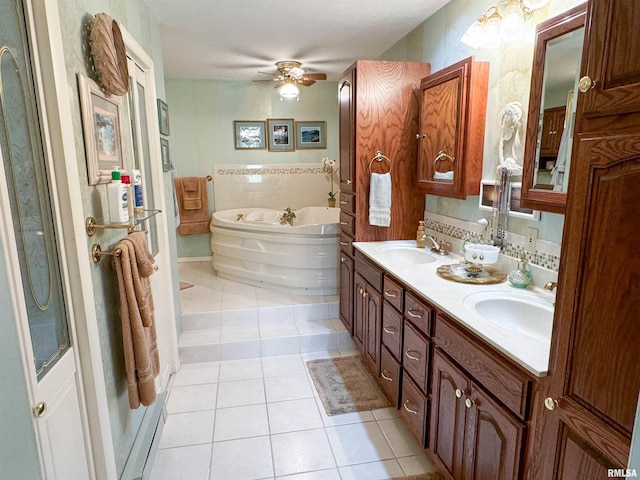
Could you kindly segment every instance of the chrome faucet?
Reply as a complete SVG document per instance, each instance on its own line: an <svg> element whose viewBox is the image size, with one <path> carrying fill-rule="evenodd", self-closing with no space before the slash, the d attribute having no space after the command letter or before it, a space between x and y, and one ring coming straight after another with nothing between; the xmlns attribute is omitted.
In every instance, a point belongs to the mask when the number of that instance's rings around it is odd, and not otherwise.
<svg viewBox="0 0 640 480"><path fill-rule="evenodd" d="M287 207L280 220L280 224L284 225L287 224L293 226L293 219L296 218L296 214L292 211L290 207Z"/></svg>
<svg viewBox="0 0 640 480"><path fill-rule="evenodd" d="M544 289L551 292L552 291L557 288L557 282L548 282L544 285Z"/></svg>
<svg viewBox="0 0 640 480"><path fill-rule="evenodd" d="M432 244L431 252L438 254L443 256L448 255L448 246L450 246L450 243L445 241L438 242L434 237L427 234L425 238L430 240Z"/></svg>

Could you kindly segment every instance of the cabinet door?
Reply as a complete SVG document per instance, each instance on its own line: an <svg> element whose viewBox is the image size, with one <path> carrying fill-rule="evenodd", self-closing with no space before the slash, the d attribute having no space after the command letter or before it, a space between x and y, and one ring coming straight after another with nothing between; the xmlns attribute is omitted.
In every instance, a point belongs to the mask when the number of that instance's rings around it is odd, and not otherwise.
<svg viewBox="0 0 640 480"><path fill-rule="evenodd" d="M339 112L339 148L340 162L339 166L340 174L340 190L343 192L354 193L354 188L353 182L355 178L355 87L356 69L354 65L353 67L346 71L339 81L338 88Z"/></svg>
<svg viewBox="0 0 640 480"><path fill-rule="evenodd" d="M366 300L366 292L367 284L363 277L357 272L354 275L354 298L353 337L354 342L360 351L364 353L365 335Z"/></svg>
<svg viewBox="0 0 640 480"><path fill-rule="evenodd" d="M587 117L594 117L622 113L640 111L640 51L637 47L640 43L640 30L637 25L640 18L640 3L633 0L603 0L589 2L590 26L586 40L588 47L583 63L582 74L590 77L594 87L583 94L584 104L578 114Z"/></svg>
<svg viewBox="0 0 640 480"><path fill-rule="evenodd" d="M433 454L437 456L452 477L456 479L462 478L462 470L464 439L464 434L466 418L465 396L469 391L469 383L465 375L455 367L436 349L433 364L433 384L430 438L429 444Z"/></svg>
<svg viewBox="0 0 640 480"><path fill-rule="evenodd" d="M340 318L345 327L350 334L353 335L353 306L354 292L353 288L354 284L354 261L342 251L340 253L340 291L339 310Z"/></svg>
<svg viewBox="0 0 640 480"><path fill-rule="evenodd" d="M522 443L525 426L497 404L479 387L472 385L472 392L465 400L465 406L467 410L467 423L464 447L464 478L478 480L516 480L520 478L523 451Z"/></svg>
<svg viewBox="0 0 640 480"><path fill-rule="evenodd" d="M381 316L382 298L379 292L369 285L367 285L365 295L366 314L365 317L365 342L364 357L371 369L377 377L380 371L381 326Z"/></svg>
<svg viewBox="0 0 640 480"><path fill-rule="evenodd" d="M540 155L543 156L557 156L561 138L564 127L564 121L566 113L566 106L551 108L544 110L542 132L541 136Z"/></svg>

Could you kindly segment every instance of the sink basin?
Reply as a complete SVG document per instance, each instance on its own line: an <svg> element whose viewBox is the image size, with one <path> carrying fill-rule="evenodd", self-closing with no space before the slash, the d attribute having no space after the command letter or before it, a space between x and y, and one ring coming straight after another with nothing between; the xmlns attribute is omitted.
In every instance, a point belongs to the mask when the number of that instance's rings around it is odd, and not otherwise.
<svg viewBox="0 0 640 480"><path fill-rule="evenodd" d="M551 336L554 307L551 301L533 294L500 291L502 292L480 292L469 295L463 301L463 305L478 314L484 320L496 326L509 331L542 341L549 341Z"/></svg>
<svg viewBox="0 0 640 480"><path fill-rule="evenodd" d="M417 247L407 246L389 246L380 248L379 251L383 253L388 260L395 262L407 264L425 264L435 262L436 258L424 249L418 249Z"/></svg>

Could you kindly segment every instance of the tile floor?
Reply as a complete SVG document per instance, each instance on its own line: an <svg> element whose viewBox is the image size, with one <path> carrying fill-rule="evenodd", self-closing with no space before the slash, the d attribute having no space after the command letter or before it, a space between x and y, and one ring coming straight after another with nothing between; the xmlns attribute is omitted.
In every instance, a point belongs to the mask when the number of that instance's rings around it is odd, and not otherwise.
<svg viewBox="0 0 640 480"><path fill-rule="evenodd" d="M253 358L183 364L179 372L172 377L166 408L168 415L151 475L151 480L249 480L270 479L309 480L380 480L432 471L433 467L399 418L396 409L385 409L331 416L325 414L304 362L311 359L358 354L353 350L328 350ZM183 311L224 312L225 293L247 289L216 278L206 265L180 265L181 279L196 283L194 287L181 292ZM255 308L259 310L279 305L258 305L258 298L272 298L272 303L304 305L318 301L278 294L280 301L273 300L274 296L255 288ZM217 302L209 298L195 299L203 283L225 285Z"/></svg>

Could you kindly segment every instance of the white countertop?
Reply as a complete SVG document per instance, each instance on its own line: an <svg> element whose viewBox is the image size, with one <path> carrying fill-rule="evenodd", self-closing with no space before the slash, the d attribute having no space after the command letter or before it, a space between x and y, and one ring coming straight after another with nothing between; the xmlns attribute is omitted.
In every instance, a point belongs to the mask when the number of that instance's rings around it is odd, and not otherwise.
<svg viewBox="0 0 640 480"><path fill-rule="evenodd" d="M485 320L473 310L463 305L463 300L467 295L478 292L495 292L503 295L513 293L531 292L547 299L553 299L552 295L538 288L522 290L514 287L507 281L499 284L487 285L464 284L444 279L437 275L436 270L441 265L460 263L462 257L452 254L446 256L434 255L436 262L421 264L408 264L389 260L380 247L397 246L406 246L416 248L414 240L403 240L401 241L367 242L354 242L355 248L405 284L435 307L463 325L536 376L545 376L548 369L550 346L550 338L537 339L502 328Z"/></svg>

